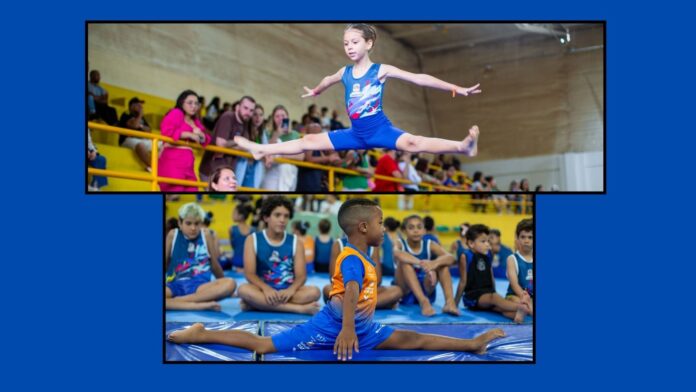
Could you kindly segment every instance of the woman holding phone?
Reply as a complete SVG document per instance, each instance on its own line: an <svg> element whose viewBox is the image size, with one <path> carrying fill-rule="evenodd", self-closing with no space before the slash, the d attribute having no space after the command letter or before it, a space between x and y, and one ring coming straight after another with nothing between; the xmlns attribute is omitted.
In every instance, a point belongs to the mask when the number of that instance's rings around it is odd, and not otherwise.
<svg viewBox="0 0 696 392"><path fill-rule="evenodd" d="M269 161L267 165L267 169L261 185L262 189L285 192L295 191L298 170L297 166L289 164L279 164ZM300 139L302 135L298 132L290 129L289 122L289 114L286 108L281 105L277 105L271 113L268 140L268 144L273 144ZM284 159L304 160L305 153L300 153L295 155L283 156Z"/></svg>

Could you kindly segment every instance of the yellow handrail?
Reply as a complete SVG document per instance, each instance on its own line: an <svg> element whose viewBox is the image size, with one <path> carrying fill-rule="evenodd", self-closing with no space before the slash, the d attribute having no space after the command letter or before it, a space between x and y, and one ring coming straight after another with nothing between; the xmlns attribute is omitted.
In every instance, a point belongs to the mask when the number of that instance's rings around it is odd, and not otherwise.
<svg viewBox="0 0 696 392"><path fill-rule="evenodd" d="M169 137L147 132L138 131L92 122L88 122L89 129L116 133L129 136L151 139L155 141L159 140L170 144L183 146L198 149L253 159L253 157L250 153L212 145L204 147L197 143L188 141L177 141ZM313 163L283 158L275 158L274 162L291 164L300 167L328 171L329 177L329 192L334 192L334 183L333 179L336 173L363 176L359 171L342 168L326 166ZM157 143L152 142L151 168L152 172L148 175L128 175L137 177L120 177L138 180L152 181L152 190L156 192L159 182L183 185L187 185L182 183L165 181L160 180L167 177L158 177L158 173L157 160L158 160ZM387 181L405 184L414 184L413 181L375 174L371 177ZM427 183L416 184L428 188L429 190L462 191L460 189L439 185ZM206 188L207 184L200 182L172 179L170 180L183 181L192 184L205 184L201 186ZM111 176L118 177L113 174L117 173L122 176L127 173L108 170ZM98 169L89 168L87 173L96 174ZM188 185L194 186L201 187L200 185Z"/></svg>

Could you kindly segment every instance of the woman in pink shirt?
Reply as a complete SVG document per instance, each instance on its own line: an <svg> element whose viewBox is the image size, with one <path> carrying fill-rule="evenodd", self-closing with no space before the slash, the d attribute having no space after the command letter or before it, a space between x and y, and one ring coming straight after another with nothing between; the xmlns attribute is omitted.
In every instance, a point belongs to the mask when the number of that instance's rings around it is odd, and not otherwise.
<svg viewBox="0 0 696 392"><path fill-rule="evenodd" d="M176 106L165 115L160 125L162 135L170 137L176 140L189 140L205 146L210 143L211 137L204 132L204 127L197 115L200 106L199 97L194 91L186 90L180 94L176 102ZM159 158L159 176L194 181L198 180L194 171L194 155L191 147L165 143L163 150ZM197 192L197 187L160 183L160 189L164 192Z"/></svg>

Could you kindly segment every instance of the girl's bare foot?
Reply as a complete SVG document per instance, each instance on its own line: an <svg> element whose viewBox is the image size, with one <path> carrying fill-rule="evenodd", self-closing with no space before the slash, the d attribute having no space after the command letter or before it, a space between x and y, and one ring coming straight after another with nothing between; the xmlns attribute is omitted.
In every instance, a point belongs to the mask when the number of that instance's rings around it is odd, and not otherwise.
<svg viewBox="0 0 696 392"><path fill-rule="evenodd" d="M244 300L240 300L239 304L242 311L248 311L252 310L251 306L248 305Z"/></svg>
<svg viewBox="0 0 696 392"><path fill-rule="evenodd" d="M436 313L430 302L426 300L423 304L420 305L421 309L421 314L424 316L429 317L435 315Z"/></svg>
<svg viewBox="0 0 696 392"><path fill-rule="evenodd" d="M248 151L253 156L254 160L258 160L262 159L265 155L260 149L260 145L256 143L252 142L245 138L241 136L234 136L234 142L238 144L240 148Z"/></svg>
<svg viewBox="0 0 696 392"><path fill-rule="evenodd" d="M473 339L475 343L476 347L473 351L477 354L485 354L487 347L488 343L493 340L505 336L505 332L501 329L497 328L489 330Z"/></svg>
<svg viewBox="0 0 696 392"><path fill-rule="evenodd" d="M455 316L459 316L461 315L460 311L454 302L450 302L452 303L446 303L442 310L444 314L445 313L450 314Z"/></svg>
<svg viewBox="0 0 696 392"><path fill-rule="evenodd" d="M477 149L477 143L480 132L478 126L474 125L469 131L469 135L462 141L462 147L460 151L468 156L472 157L477 155L478 150Z"/></svg>
<svg viewBox="0 0 696 392"><path fill-rule="evenodd" d="M170 341L179 344L186 344L195 343L199 341L202 334L205 330L204 325L200 323L196 323L191 326L185 329L172 332L167 338Z"/></svg>

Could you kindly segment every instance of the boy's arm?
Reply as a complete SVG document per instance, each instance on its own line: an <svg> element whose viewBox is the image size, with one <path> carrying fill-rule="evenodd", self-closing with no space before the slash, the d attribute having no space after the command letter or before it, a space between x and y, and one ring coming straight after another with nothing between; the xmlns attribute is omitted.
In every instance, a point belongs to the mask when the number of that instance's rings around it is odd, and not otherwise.
<svg viewBox="0 0 696 392"><path fill-rule="evenodd" d="M256 253L254 249L254 240L253 234L246 237L244 248L244 274L249 284L253 285L261 289L268 304L273 305L279 303L279 297L277 291L265 283L256 273Z"/></svg>
<svg viewBox="0 0 696 392"><path fill-rule="evenodd" d="M332 75L324 77L320 83L313 89L309 89L306 85L304 88L307 93L300 97L305 98L320 95L324 91L341 80L345 69L343 66L338 72Z"/></svg>
<svg viewBox="0 0 696 392"><path fill-rule="evenodd" d="M359 353L359 348L357 336L355 330L355 311L358 299L359 291L359 284L355 281L348 281L343 298L343 311L342 328L336 339L333 352L337 357L338 360L348 360L352 359L352 349Z"/></svg>
<svg viewBox="0 0 696 392"><path fill-rule="evenodd" d="M460 256L459 265L460 278L455 295L455 303L458 305L465 290L467 274L466 263L466 254L463 254Z"/></svg>
<svg viewBox="0 0 696 392"><path fill-rule="evenodd" d="M219 250L216 239L212 235L209 231L205 231L206 242L210 256L210 262L212 271L214 276L218 279L223 278L224 274L223 270L218 261L219 257Z"/></svg>
<svg viewBox="0 0 696 392"><path fill-rule="evenodd" d="M390 77L399 79L410 82L419 86L434 88L451 92L454 94L467 96L470 94L476 94L482 92L479 88L480 84L468 88L455 85L441 80L426 74L416 74L405 71L390 65L383 64L384 76L386 78Z"/></svg>

